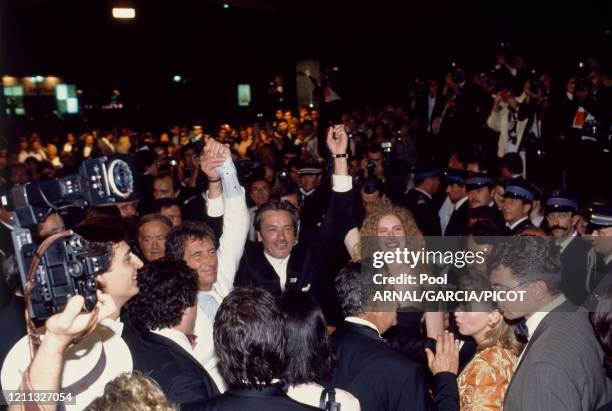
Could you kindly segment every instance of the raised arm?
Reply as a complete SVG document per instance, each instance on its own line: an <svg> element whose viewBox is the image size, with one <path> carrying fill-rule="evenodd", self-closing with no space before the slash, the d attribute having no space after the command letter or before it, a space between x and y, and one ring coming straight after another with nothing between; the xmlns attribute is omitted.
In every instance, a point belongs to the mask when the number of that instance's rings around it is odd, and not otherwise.
<svg viewBox="0 0 612 411"><path fill-rule="evenodd" d="M202 170L206 174L210 184L207 196L209 217L218 217L223 215L223 225L222 234L219 240L217 280L214 286L222 297L227 295L231 290L239 263L242 256L249 228L249 218L244 189L239 185L236 169L231 158L229 147L209 138L206 143L205 149L200 161Z"/></svg>

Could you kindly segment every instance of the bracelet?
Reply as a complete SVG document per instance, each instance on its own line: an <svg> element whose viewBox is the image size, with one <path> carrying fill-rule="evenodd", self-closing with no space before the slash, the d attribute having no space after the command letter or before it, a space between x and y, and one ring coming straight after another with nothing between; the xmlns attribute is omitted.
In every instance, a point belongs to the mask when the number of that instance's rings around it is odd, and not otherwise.
<svg viewBox="0 0 612 411"><path fill-rule="evenodd" d="M221 179L219 176L219 178L212 180L209 178L208 179L209 183L212 183L219 182Z"/></svg>
<svg viewBox="0 0 612 411"><path fill-rule="evenodd" d="M335 159L338 158L347 158L350 156L346 153L342 154L332 154L331 157Z"/></svg>

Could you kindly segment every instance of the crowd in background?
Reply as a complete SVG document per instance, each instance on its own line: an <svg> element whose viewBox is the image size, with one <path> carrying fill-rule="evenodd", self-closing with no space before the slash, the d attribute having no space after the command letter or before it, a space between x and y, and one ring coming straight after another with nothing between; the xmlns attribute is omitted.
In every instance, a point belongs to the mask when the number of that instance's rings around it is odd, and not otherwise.
<svg viewBox="0 0 612 411"><path fill-rule="evenodd" d="M108 325L128 345L134 369L144 374L125 375L107 385L88 409L122 408L122 402L138 402L144 385L159 409L309 409L342 402L342 410L436 409L441 410L583 410L610 409L612 382L608 378L612 346L609 333L612 268L612 153L612 74L596 58L582 62L574 74L561 78L531 70L520 55L501 48L491 68L473 74L454 63L440 79L434 76L415 82L404 103L354 108L323 82L316 83L320 94L317 107L280 107L251 123L174 125L162 133L115 129L47 137L43 130L19 138L13 150L0 150L0 176L4 194L13 186L75 174L86 159L123 153L131 158L138 189L122 202L89 210L70 208L52 211L33 231L38 240L70 228L96 241L113 244L113 262L121 252L127 256L101 276L100 312L122 326ZM379 237L381 248L428 245L428 237L458 237L466 249L487 252L487 265L448 274L455 283L467 289L526 290L529 304L486 305L433 311L414 303L388 313L368 305L359 262L366 259L365 240ZM42 352L64 353L70 338L84 330L64 326L66 321L78 321L80 308L62 313L64 322L46 322L49 334L62 336L42 345L30 368L17 360L25 333L21 287L11 258L9 206L1 209L4 263L10 293L0 321L10 333L0 348L3 386L20 369L15 387L55 387L32 373ZM391 277L406 269L389 263L385 269ZM119 280L123 273L138 285Z"/></svg>

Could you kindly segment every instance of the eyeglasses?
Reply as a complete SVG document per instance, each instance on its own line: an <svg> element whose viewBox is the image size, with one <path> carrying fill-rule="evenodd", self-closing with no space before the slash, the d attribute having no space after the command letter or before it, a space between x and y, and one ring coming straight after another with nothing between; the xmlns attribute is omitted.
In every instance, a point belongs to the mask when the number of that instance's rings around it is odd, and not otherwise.
<svg viewBox="0 0 612 411"><path fill-rule="evenodd" d="M520 283L516 286L515 287L511 287L497 286L499 285L493 286L491 288L492 290L497 292L502 291L506 292L511 291L521 286L529 283L533 283L533 281L526 281Z"/></svg>

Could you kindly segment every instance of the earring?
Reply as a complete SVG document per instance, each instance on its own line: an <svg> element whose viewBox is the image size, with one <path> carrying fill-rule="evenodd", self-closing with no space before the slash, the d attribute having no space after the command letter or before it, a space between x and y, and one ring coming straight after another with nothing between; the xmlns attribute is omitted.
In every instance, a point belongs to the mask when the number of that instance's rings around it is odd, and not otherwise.
<svg viewBox="0 0 612 411"><path fill-rule="evenodd" d="M497 323L493 322L494 321L489 320L487 326L488 324L488 327L492 329L495 328L495 327Z"/></svg>

